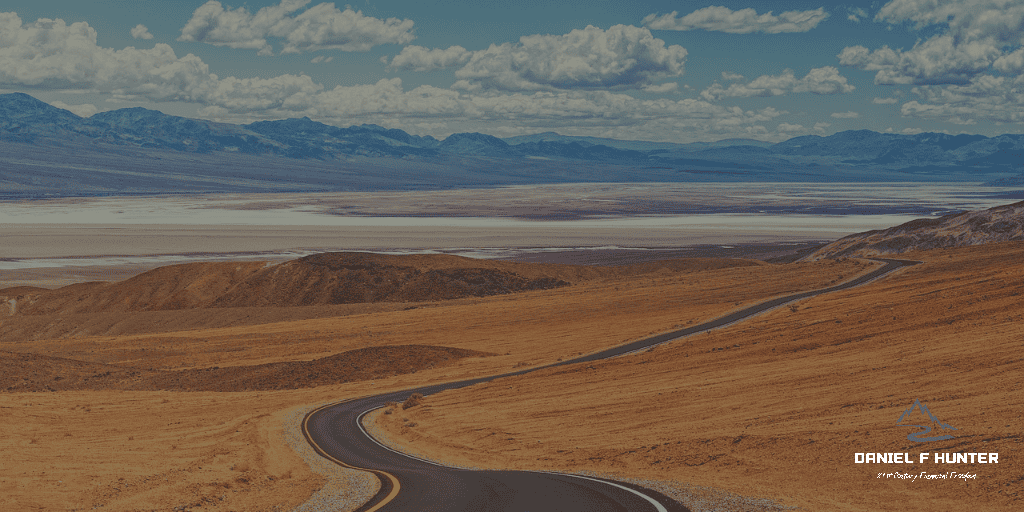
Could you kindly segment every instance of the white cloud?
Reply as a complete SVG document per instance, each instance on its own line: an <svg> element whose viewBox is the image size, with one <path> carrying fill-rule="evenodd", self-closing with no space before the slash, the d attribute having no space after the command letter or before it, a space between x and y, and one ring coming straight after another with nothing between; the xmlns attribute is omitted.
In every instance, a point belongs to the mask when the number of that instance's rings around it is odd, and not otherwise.
<svg viewBox="0 0 1024 512"><path fill-rule="evenodd" d="M313 58L310 62L314 64L323 63L329 63L333 60L333 56L328 57L326 56L321 55Z"/></svg>
<svg viewBox="0 0 1024 512"><path fill-rule="evenodd" d="M749 110L723 106L698 99L638 99L626 94L597 90L556 90L509 92L480 87L474 90L452 90L423 85L406 91L400 79L381 80L373 84L327 88L305 75L289 74L266 78L217 77L201 59L193 55L177 56L168 44L157 44L151 49L126 48L118 50L97 46L96 31L85 23L66 24L63 20L41 20L25 24L13 13L0 14L0 87L21 90L77 90L102 94L115 101L189 102L200 105L199 116L207 119L240 122L305 116L342 126L367 122L391 126L420 126L422 130L435 129L440 123L454 131L558 131L570 134L642 139L688 141L740 137L778 138L777 132L767 130L764 125L786 113L769 107ZM93 109L87 105L66 106L87 115Z"/></svg>
<svg viewBox="0 0 1024 512"><path fill-rule="evenodd" d="M136 39L142 39L147 40L155 38L149 31L147 27L143 24L139 24L130 30L131 36Z"/></svg>
<svg viewBox="0 0 1024 512"><path fill-rule="evenodd" d="M695 11L680 18L677 11L659 16L651 14L644 18L643 22L647 27L657 30L673 30L682 31L699 29L732 33L744 33L762 32L766 33L805 32L812 29L829 16L822 8L805 11L788 11L776 16L769 12L759 15L752 7L735 11L723 6L709 6Z"/></svg>
<svg viewBox="0 0 1024 512"><path fill-rule="evenodd" d="M44 89L78 89L129 95L134 94L154 100L190 100L194 94L215 83L215 77L210 74L205 63L193 55L178 58L167 44L157 44L151 49L138 49L131 47L120 50L98 47L96 31L86 23L80 22L68 25L62 20L40 19L33 23L24 24L15 13L0 13L0 85Z"/></svg>
<svg viewBox="0 0 1024 512"><path fill-rule="evenodd" d="M809 92L819 94L836 94L852 92L855 88L847 83L847 79L839 74L835 67L827 66L813 69L804 77L798 80L790 69L785 69L781 75L764 75L746 83L732 83L727 88L716 82L700 93L701 97L709 101L715 101L725 97L763 97L778 96L790 93L800 93Z"/></svg>
<svg viewBox="0 0 1024 512"><path fill-rule="evenodd" d="M906 102L901 107L901 114L907 117L965 125L976 124L978 120L987 120L1002 123L1024 123L1024 75L1015 78L980 75L966 85L930 86L915 87L911 90L920 99Z"/></svg>
<svg viewBox="0 0 1024 512"><path fill-rule="evenodd" d="M1024 55L1014 55L1024 41L1024 0L891 0L875 15L875 21L889 23L890 27L901 24L912 24L917 30L938 25L938 33L918 41L910 50L892 49L887 46L872 50L862 46L847 47L839 54L840 64L870 71L877 71L874 83L884 85L906 84L925 85L953 84L966 85L974 77L993 68L1006 72L1024 67Z"/></svg>
<svg viewBox="0 0 1024 512"><path fill-rule="evenodd" d="M862 8L847 8L848 12L848 21L858 22L862 21L860 20L868 17L868 13Z"/></svg>
<svg viewBox="0 0 1024 512"><path fill-rule="evenodd" d="M884 98L876 97L872 99L872 103L877 104L894 104L898 102L898 98Z"/></svg>
<svg viewBox="0 0 1024 512"><path fill-rule="evenodd" d="M739 81L745 79L744 75L727 71L723 71L721 74L722 78L727 81Z"/></svg>
<svg viewBox="0 0 1024 512"><path fill-rule="evenodd" d="M517 44L506 43L473 53L467 64L456 72L456 77L489 88L515 91L544 89L640 87L648 85L654 80L683 75L687 50L677 45L666 46L664 41L653 37L648 29L625 25L615 25L606 30L591 26L558 36L548 35L523 36Z"/></svg>
<svg viewBox="0 0 1024 512"><path fill-rule="evenodd" d="M668 82L663 84L655 85L650 85L643 87L644 92L657 93L665 93L674 92L678 90L678 83L674 82Z"/></svg>
<svg viewBox="0 0 1024 512"><path fill-rule="evenodd" d="M764 136L767 132L761 124L785 113L771 108L746 111L737 107L725 107L694 99L669 100L665 99L641 100L623 94L604 91L550 91L506 93L495 91L459 91L426 86L404 91L400 78L384 79L372 85L341 86L304 96L285 105L262 110L218 105L201 110L201 116L214 120L233 122L249 122L254 115L263 118L284 118L306 115L324 122L343 125L365 122L387 125L398 121L405 127L441 122L457 131L475 130L491 132L514 125L514 133L554 130L568 134L623 137L630 139L664 140L668 138L694 140L744 136Z"/></svg>
<svg viewBox="0 0 1024 512"><path fill-rule="evenodd" d="M41 19L25 25L15 13L0 13L0 86L49 90L85 90L110 94L113 99L192 102L229 108L252 108L263 109L288 105L289 101L316 93L323 88L307 76L285 75L267 79L258 78L240 79L232 77L218 78L201 59L193 55L177 57L169 45L158 43L151 49L138 49L130 47L120 50L98 47L96 30L83 21L69 25L62 20Z"/></svg>
<svg viewBox="0 0 1024 512"><path fill-rule="evenodd" d="M651 87L655 81L683 75L687 50L679 45L666 46L664 41L653 37L648 29L625 25L615 25L606 30L592 26L575 30L563 35L533 35L520 37L519 42L491 46L485 50L468 51L458 45L442 50L413 46L407 47L390 62L392 68L426 71L446 67L457 67L455 88L467 91L491 90L522 91L573 89L635 89Z"/></svg>
<svg viewBox="0 0 1024 512"><path fill-rule="evenodd" d="M859 118L859 113L851 111L845 112L836 112L831 114L831 118L848 119Z"/></svg>
<svg viewBox="0 0 1024 512"><path fill-rule="evenodd" d="M830 127L832 123L819 122L814 125L813 129L816 131L821 132L825 132L826 128Z"/></svg>
<svg viewBox="0 0 1024 512"><path fill-rule="evenodd" d="M182 29L179 41L193 41L239 49L256 49L261 56L274 53L268 39L277 38L283 42L282 53L296 53L329 49L347 51L366 51L375 46L385 44L407 44L413 40L413 21L394 18L383 20L366 16L347 7L343 12L332 3L321 3L295 14L309 4L311 0L282 0L280 4L264 7L254 14L244 7L234 9L226 8L219 2L212 0L194 10L191 18Z"/></svg>
<svg viewBox="0 0 1024 512"><path fill-rule="evenodd" d="M781 123L777 126L777 130L781 133L792 133L804 131L804 126L797 124Z"/></svg>
<svg viewBox="0 0 1024 512"><path fill-rule="evenodd" d="M50 104L55 107L67 110L83 118L91 116L100 111L94 104L89 104L69 105L61 101L54 101Z"/></svg>
<svg viewBox="0 0 1024 512"><path fill-rule="evenodd" d="M454 67L466 64L473 53L460 46L453 46L446 49L430 49L420 46L411 45L403 48L401 52L392 59L389 65L391 68L403 70L426 71Z"/></svg>

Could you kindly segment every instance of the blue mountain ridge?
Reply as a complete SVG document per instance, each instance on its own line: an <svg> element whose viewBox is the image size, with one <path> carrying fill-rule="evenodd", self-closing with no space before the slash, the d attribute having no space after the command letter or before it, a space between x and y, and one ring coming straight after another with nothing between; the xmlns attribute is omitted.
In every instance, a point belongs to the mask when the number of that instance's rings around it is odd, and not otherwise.
<svg viewBox="0 0 1024 512"><path fill-rule="evenodd" d="M221 170L231 166L231 157L283 158L281 167L310 168L311 160L326 171L343 168L350 177L365 172L383 173L384 167L407 168L402 162L420 162L420 166L403 177L387 176L388 186L418 188L440 179L453 186L490 186L508 184L609 181L978 181L1017 183L1007 179L1021 174L1024 134L1006 134L993 137L931 133L907 135L858 130L840 132L827 136L800 136L776 144L743 138L684 144L569 136L550 132L505 138L479 133L455 133L442 140L369 124L338 127L305 118L267 121L238 125L169 115L139 107L107 111L83 118L22 93L0 94L0 143L12 143L0 151L0 165L18 153L35 154L55 145L82 144L101 155L140 150L122 158L142 158L149 151L193 154L193 170L200 175L207 163L197 155L209 155ZM31 194L36 187L28 181L29 169L15 170L13 166L8 171L20 177L7 184L0 173L0 197L5 188ZM330 190L343 189L336 178L294 178ZM63 171L51 188L58 192L70 175ZM141 182L132 186L141 193L149 187ZM97 184L98 189L117 189L111 184ZM232 181L247 179L233 170ZM293 178L277 176L269 181L288 181Z"/></svg>

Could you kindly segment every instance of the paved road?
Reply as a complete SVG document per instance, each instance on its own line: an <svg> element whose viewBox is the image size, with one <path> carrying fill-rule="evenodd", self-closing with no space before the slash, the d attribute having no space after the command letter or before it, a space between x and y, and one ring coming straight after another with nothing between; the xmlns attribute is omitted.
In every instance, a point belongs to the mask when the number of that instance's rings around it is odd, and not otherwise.
<svg viewBox="0 0 1024 512"><path fill-rule="evenodd" d="M539 369L609 358L643 350L700 332L720 328L797 300L863 285L898 269L918 262L878 259L886 264L866 275L833 287L776 298L693 327L659 335L578 358L537 368L458 382L441 384L348 400L322 407L305 416L303 428L306 438L319 454L341 465L374 472L382 482L381 491L358 511L451 512L529 512L552 511L569 512L638 511L683 512L689 509L659 493L623 482L552 473L516 471L478 471L447 467L392 451L377 442L364 431L359 421L362 415L391 401L401 402L413 393L429 394L465 387L499 378L528 373Z"/></svg>

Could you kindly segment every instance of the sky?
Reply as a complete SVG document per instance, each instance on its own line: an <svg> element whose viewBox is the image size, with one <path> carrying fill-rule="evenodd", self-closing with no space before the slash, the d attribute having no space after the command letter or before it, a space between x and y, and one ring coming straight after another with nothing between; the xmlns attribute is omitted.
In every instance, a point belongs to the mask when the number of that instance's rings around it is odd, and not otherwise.
<svg viewBox="0 0 1024 512"><path fill-rule="evenodd" d="M369 123L440 138L459 132L481 132L503 137L551 131L563 134L687 143L741 137L777 142L801 135L827 135L852 128L911 134L925 132L996 134L1022 132L1024 116L1024 0L912 0L832 2L812 1L712 1L547 0L465 1L362 0L349 4L304 0L200 1L178 0L12 0L0 7L0 92L23 92L85 117L106 110L140 106L169 114L240 124L256 121L304 117L340 127Z"/></svg>

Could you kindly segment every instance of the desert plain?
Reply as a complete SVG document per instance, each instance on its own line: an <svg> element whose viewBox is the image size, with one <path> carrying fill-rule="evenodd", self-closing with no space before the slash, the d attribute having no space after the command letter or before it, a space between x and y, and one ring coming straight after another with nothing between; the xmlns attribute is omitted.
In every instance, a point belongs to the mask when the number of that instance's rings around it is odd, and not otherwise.
<svg viewBox="0 0 1024 512"><path fill-rule="evenodd" d="M296 429L304 411L331 401L536 367L699 323L774 297L834 285L868 272L880 263L860 258L806 262L724 257L670 259L615 257L614 265L575 265L470 259L444 254L377 256L345 252L297 259L275 252L303 247L292 241L274 246L190 251L197 254L248 252L245 257L156 268L156 261L4 270L0 284L1 409L0 508L12 510L287 510L306 507L330 486L343 497L332 505L353 510L375 490L373 479L322 469L304 452ZM419 406L368 416L369 429L395 449L452 465L588 473L670 487L690 510L1019 510L1024 470L1020 460L1024 331L1020 295L1024 290L1023 242L901 254L922 263L855 289L810 298L721 329L611 360L554 368L430 396ZM72 228L52 226L53 234L20 225L6 227L23 252L5 257L155 256L189 244L168 241L152 229L153 248L129 252L92 237L95 249L48 252L44 248L71 234ZM856 464L855 452L999 452L999 464ZM895 424L916 399L957 430L953 439L922 445L906 439L912 428ZM466 244L486 232L466 229L454 245L435 232L438 247L495 247L500 235ZM894 471L975 474L974 478L911 480L880 476ZM330 266L353 265L369 266L356 285L339 283ZM753 236L744 242L810 242L823 232ZM559 245L534 238L503 247L594 246L583 238ZM114 237L144 227L103 225L105 236ZM668 232L644 249L674 247ZM438 279L416 282L403 267ZM540 257L519 252L520 261L566 261ZM486 283L474 289L468 271Z"/></svg>

